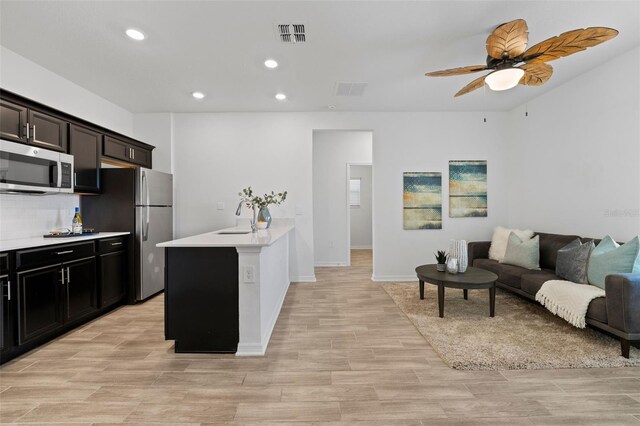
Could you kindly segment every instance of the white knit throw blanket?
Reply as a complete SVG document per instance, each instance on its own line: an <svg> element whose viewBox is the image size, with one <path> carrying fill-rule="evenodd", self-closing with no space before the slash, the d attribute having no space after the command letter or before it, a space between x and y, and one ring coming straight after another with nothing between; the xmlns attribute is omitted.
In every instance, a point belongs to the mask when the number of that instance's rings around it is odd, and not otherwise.
<svg viewBox="0 0 640 426"><path fill-rule="evenodd" d="M535 299L548 309L552 313L564 319L576 327L581 328L585 328L586 324L585 319L589 304L593 299L605 296L605 291L598 287L592 285L578 284L570 281L556 280L550 280L545 282L537 293Z"/></svg>

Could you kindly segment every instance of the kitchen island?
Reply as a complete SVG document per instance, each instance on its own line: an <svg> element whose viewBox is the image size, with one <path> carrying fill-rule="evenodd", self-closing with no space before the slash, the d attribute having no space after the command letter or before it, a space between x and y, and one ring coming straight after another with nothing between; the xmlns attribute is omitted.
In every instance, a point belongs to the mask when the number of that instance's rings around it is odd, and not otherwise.
<svg viewBox="0 0 640 426"><path fill-rule="evenodd" d="M289 286L289 240L294 228L292 220L275 220L269 229L251 233L249 229L229 228L157 244L165 249L165 339L175 341L175 352L190 352L235 353L239 355L264 355Z"/></svg>

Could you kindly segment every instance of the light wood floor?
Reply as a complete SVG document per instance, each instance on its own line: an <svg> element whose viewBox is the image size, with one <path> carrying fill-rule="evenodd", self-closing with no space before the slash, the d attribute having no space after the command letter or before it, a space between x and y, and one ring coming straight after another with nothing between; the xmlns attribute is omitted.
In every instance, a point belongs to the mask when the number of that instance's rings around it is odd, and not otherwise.
<svg viewBox="0 0 640 426"><path fill-rule="evenodd" d="M640 424L640 368L610 369L462 372L447 368L377 283L371 283L371 252L359 249L353 253L353 267L317 269L318 284L292 284L265 357L250 358L216 355L173 354L172 343L163 340L163 296L140 305L124 307L0 368L0 422L5 423L95 423L274 424L286 422L372 425L573 424Z"/></svg>

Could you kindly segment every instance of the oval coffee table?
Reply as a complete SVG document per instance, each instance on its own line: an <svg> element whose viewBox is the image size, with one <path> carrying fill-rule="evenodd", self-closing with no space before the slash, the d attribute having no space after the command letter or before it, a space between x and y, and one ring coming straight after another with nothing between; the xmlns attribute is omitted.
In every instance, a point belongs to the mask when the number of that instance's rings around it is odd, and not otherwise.
<svg viewBox="0 0 640 426"><path fill-rule="evenodd" d="M489 289L490 309L490 317L494 317L495 311L495 282L498 278L496 274L483 269L472 267L468 267L465 273L452 274L437 271L436 264L420 265L416 269L417 276L419 280L420 299L424 299L424 283L427 282L438 286L438 299L439 317L443 319L444 313L444 303L445 287L452 288L463 289L464 299L468 299L468 290L481 289Z"/></svg>

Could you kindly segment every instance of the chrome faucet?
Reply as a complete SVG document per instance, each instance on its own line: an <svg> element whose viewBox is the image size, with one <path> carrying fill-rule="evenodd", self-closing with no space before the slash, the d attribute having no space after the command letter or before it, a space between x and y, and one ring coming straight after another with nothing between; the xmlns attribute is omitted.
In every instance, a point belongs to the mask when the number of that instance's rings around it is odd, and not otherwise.
<svg viewBox="0 0 640 426"><path fill-rule="evenodd" d="M247 208L251 208L253 213L252 215L251 224L251 232L256 234L257 230L256 224L257 220L257 210L255 204L252 203L250 199L245 197L246 198L242 198L240 202L236 211L236 216L240 216L243 203L247 205Z"/></svg>

